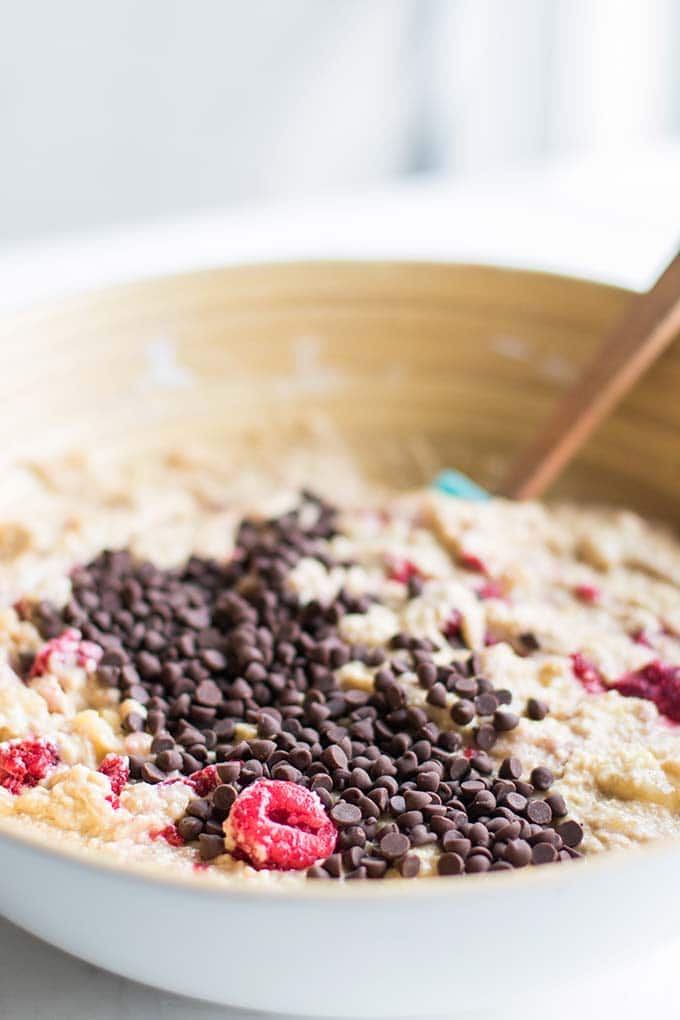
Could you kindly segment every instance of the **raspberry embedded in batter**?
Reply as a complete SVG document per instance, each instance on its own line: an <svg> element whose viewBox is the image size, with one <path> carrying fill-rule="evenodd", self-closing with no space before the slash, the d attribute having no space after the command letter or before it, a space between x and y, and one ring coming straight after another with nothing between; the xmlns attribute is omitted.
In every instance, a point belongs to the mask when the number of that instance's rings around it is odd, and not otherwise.
<svg viewBox="0 0 680 1020"><path fill-rule="evenodd" d="M408 559L396 559L391 561L389 565L388 576L390 580L406 584L414 578L418 578L422 577L421 571L415 563Z"/></svg>
<svg viewBox="0 0 680 1020"><path fill-rule="evenodd" d="M574 674L581 684L582 687L590 694L596 694L605 692L607 690L602 675L596 666L592 663L581 653L578 652L571 655L572 667Z"/></svg>
<svg viewBox="0 0 680 1020"><path fill-rule="evenodd" d="M57 764L59 757L56 747L48 741L40 740L23 740L0 748L0 785L13 794L18 794L26 787L33 787L46 776L49 770Z"/></svg>
<svg viewBox="0 0 680 1020"><path fill-rule="evenodd" d="M29 674L29 679L40 676L54 668L62 667L72 664L90 670L94 669L102 656L104 650L94 642L83 640L80 630L73 628L67 628L61 635L48 641L37 654Z"/></svg>
<svg viewBox="0 0 680 1020"><path fill-rule="evenodd" d="M469 570L489 576L489 571L487 565L480 557L473 553L462 549L459 553L458 558L460 565Z"/></svg>
<svg viewBox="0 0 680 1020"><path fill-rule="evenodd" d="M655 660L640 669L621 678L613 684L613 688L624 696L641 698L653 701L660 713L673 722L680 723L680 667L671 665Z"/></svg>
<svg viewBox="0 0 680 1020"><path fill-rule="evenodd" d="M327 814L317 794L295 783L262 779L246 789L236 800L224 825L227 849L238 850L246 856L255 867L288 870L302 870L329 856L334 851L337 835L336 827Z"/></svg>
<svg viewBox="0 0 680 1020"><path fill-rule="evenodd" d="M198 796L205 796L213 790L219 781L215 765L209 765L204 768L192 774L184 779L185 784L192 786Z"/></svg>
<svg viewBox="0 0 680 1020"><path fill-rule="evenodd" d="M98 771L103 774L109 779L113 796L117 799L124 788L129 778L129 769L125 759L119 755L113 754L107 754L98 767Z"/></svg>
<svg viewBox="0 0 680 1020"><path fill-rule="evenodd" d="M152 840L162 839L171 846L176 847L180 847L184 846L184 840L180 834L176 826L172 824L170 824L159 830L150 830L149 835Z"/></svg>

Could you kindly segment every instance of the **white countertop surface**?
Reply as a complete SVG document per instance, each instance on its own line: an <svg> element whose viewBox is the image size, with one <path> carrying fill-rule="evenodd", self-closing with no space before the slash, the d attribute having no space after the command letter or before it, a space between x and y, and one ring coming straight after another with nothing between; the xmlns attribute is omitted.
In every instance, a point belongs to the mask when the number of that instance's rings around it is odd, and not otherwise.
<svg viewBox="0 0 680 1020"><path fill-rule="evenodd" d="M0 1017L4 1020L263 1020L264 1014L213 1005L171 995L116 977L58 951L0 919ZM520 1012L505 1008L501 1018L485 1013L464 1014L459 1020L567 1020L577 1017L587 1020L639 1020L643 1017L673 1020L680 1015L677 981L680 944L680 939L651 961L642 960L622 973L588 982L556 995L550 1002L530 1000L530 960L522 979L527 981L527 993Z"/></svg>
<svg viewBox="0 0 680 1020"><path fill-rule="evenodd" d="M214 211L172 222L131 226L101 234L0 249L0 306L5 308L114 281L235 262L302 257L406 257L496 262L571 273L642 289L646 287L680 240L680 147L553 167L531 172L464 182L421 181L366 196L330 198L266 208ZM185 1000L127 982L66 956L0 919L0 1019L7 1020L250 1020L256 1015ZM522 1006L525 1020L573 1016L600 1017L680 1016L677 976L680 956L680 933L678 943L615 978L607 977L572 990L558 1001Z"/></svg>

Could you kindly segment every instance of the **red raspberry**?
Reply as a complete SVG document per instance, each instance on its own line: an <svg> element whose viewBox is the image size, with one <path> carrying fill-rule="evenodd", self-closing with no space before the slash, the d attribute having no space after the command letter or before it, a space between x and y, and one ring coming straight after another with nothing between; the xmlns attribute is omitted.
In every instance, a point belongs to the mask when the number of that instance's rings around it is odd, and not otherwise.
<svg viewBox="0 0 680 1020"><path fill-rule="evenodd" d="M477 592L479 598L483 600L492 598L501 599L505 598L504 593L499 583L493 580L489 580Z"/></svg>
<svg viewBox="0 0 680 1020"><path fill-rule="evenodd" d="M175 825L170 824L159 830L150 830L149 835L152 840L163 839L170 845L176 847L184 846L184 841Z"/></svg>
<svg viewBox="0 0 680 1020"><path fill-rule="evenodd" d="M337 835L336 827L325 811L316 793L291 782L271 780L260 780L240 794L234 803L224 827L228 848L237 850L244 854L256 868L302 870L329 856L334 851Z"/></svg>
<svg viewBox="0 0 680 1020"><path fill-rule="evenodd" d="M40 676L52 669L71 665L94 669L103 653L103 649L94 642L82 640L81 632L74 628L69 628L60 635L48 641L41 649L36 656L28 678Z"/></svg>
<svg viewBox="0 0 680 1020"><path fill-rule="evenodd" d="M489 572L487 567L483 560L475 554L461 550L458 557L460 564L467 569L487 575Z"/></svg>
<svg viewBox="0 0 680 1020"><path fill-rule="evenodd" d="M675 722L680 722L680 667L664 663L659 660L655 660L638 670L628 674L618 680L613 686L621 695L642 698L654 702L660 713Z"/></svg>
<svg viewBox="0 0 680 1020"><path fill-rule="evenodd" d="M462 616L460 611L453 609L450 614L444 625L442 633L448 638L460 638L461 632Z"/></svg>
<svg viewBox="0 0 680 1020"><path fill-rule="evenodd" d="M25 740L0 747L0 785L14 794L19 794L24 787L33 787L45 777L50 768L57 764L59 757L56 747L47 741L37 740Z"/></svg>
<svg viewBox="0 0 680 1020"><path fill-rule="evenodd" d="M129 769L126 760L120 756L115 754L107 754L101 763L97 771L108 777L110 782L112 793L117 798L124 788L129 778Z"/></svg>
<svg viewBox="0 0 680 1020"><path fill-rule="evenodd" d="M591 694L602 693L607 690L602 675L595 665L588 660L579 652L571 654L572 666L574 674L586 691Z"/></svg>
<svg viewBox="0 0 680 1020"><path fill-rule="evenodd" d="M601 592L596 586L585 584L580 584L575 586L573 590L576 597L584 603L593 604L599 601L601 596Z"/></svg>
<svg viewBox="0 0 680 1020"><path fill-rule="evenodd" d="M390 564L388 574L389 579L395 581L406 584L413 578L422 576L418 567L411 560L405 559L403 560L393 560Z"/></svg>
<svg viewBox="0 0 680 1020"><path fill-rule="evenodd" d="M192 786L198 796L203 797L212 791L219 783L216 765L209 765L202 769L191 774L183 780L186 784Z"/></svg>

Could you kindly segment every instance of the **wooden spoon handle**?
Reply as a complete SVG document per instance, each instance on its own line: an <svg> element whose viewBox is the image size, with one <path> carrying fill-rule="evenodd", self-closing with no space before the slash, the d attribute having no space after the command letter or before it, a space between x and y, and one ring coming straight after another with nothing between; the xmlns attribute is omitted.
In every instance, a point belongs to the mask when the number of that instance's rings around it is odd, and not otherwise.
<svg viewBox="0 0 680 1020"><path fill-rule="evenodd" d="M633 298L623 319L601 345L594 358L558 406L556 413L544 428L533 446L518 460L499 489L499 494L512 498L523 499L539 497L586 441L596 427L633 386L638 379L680 331L680 251L650 290Z"/></svg>

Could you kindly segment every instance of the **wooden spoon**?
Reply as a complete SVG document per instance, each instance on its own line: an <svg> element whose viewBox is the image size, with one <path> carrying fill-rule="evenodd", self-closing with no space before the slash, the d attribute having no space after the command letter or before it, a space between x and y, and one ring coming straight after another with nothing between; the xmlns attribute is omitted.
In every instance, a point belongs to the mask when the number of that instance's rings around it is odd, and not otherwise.
<svg viewBox="0 0 680 1020"><path fill-rule="evenodd" d="M680 252L678 252L651 289L633 298L623 319L603 342L592 361L563 399L535 442L515 463L498 491L499 495L520 499L535 498L541 495L579 450L594 430L680 331Z"/></svg>

